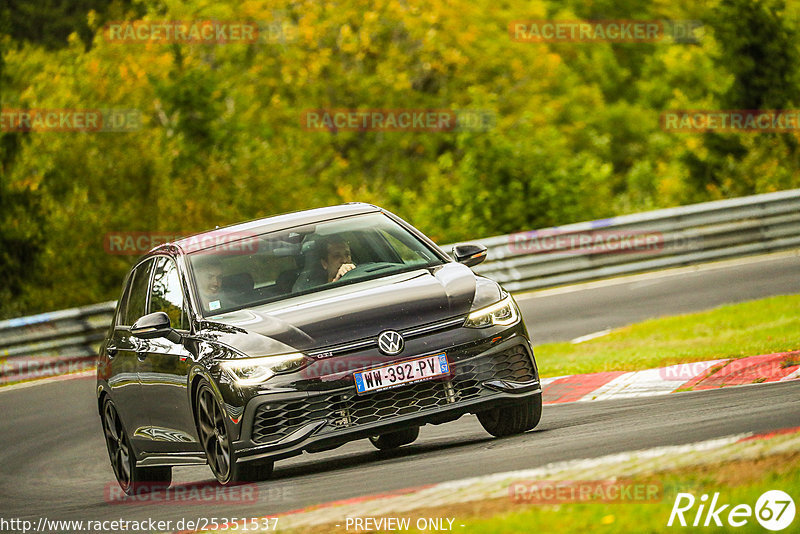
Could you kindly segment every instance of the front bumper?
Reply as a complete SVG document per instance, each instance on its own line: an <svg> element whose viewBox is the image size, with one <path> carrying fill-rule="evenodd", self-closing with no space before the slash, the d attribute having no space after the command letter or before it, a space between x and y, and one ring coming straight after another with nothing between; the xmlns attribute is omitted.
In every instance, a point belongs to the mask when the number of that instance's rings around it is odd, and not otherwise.
<svg viewBox="0 0 800 534"><path fill-rule="evenodd" d="M468 347L455 347L447 352L452 372L446 379L437 379L364 395L356 395L354 386L323 391L276 393L255 397L246 405L240 439L233 443L238 462L265 458L276 460L296 455L306 451L314 452L334 448L347 442L413 426L442 423L454 420L467 413L475 413L518 401L522 398L541 394L538 371L527 336L513 335L496 344L488 342Z"/></svg>

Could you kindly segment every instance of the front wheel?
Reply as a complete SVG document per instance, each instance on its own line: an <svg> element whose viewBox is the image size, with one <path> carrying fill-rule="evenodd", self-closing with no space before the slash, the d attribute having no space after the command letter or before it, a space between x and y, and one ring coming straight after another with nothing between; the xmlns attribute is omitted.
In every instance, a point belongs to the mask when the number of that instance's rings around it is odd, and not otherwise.
<svg viewBox="0 0 800 534"><path fill-rule="evenodd" d="M196 422L201 443L205 452L209 466L219 482L224 485L265 480L271 475L274 465L273 461L256 460L248 462L236 462L236 455L233 449L226 423L224 413L211 388L207 383L203 383L198 389L196 397Z"/></svg>
<svg viewBox="0 0 800 534"><path fill-rule="evenodd" d="M171 467L137 467L135 455L124 427L116 409L110 398L106 398L103 405L102 425L108 452L114 474L120 486L126 494L132 495L142 490L165 488L171 484L172 472Z"/></svg>
<svg viewBox="0 0 800 534"><path fill-rule="evenodd" d="M378 449L383 450L393 449L413 442L419 437L419 427L415 426L407 429L374 436L369 438L370 442Z"/></svg>
<svg viewBox="0 0 800 534"><path fill-rule="evenodd" d="M478 413L477 417L484 429L490 434L496 437L501 437L525 432L536 427L540 420L542 412L542 395L538 394L513 405L500 407Z"/></svg>

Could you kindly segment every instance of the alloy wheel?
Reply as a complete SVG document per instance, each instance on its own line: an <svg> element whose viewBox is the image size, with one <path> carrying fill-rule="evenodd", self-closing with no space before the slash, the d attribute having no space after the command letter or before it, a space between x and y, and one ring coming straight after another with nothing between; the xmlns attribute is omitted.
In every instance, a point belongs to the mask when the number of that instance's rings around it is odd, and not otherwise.
<svg viewBox="0 0 800 534"><path fill-rule="evenodd" d="M110 401L106 401L104 409L103 424L107 448L114 473L121 487L126 491L130 488L132 479L131 452L123 426L114 406Z"/></svg>
<svg viewBox="0 0 800 534"><path fill-rule="evenodd" d="M198 416L197 414L199 436L210 466L218 480L223 481L229 479L231 470L231 447L222 411L211 389L204 384L200 389L198 395Z"/></svg>

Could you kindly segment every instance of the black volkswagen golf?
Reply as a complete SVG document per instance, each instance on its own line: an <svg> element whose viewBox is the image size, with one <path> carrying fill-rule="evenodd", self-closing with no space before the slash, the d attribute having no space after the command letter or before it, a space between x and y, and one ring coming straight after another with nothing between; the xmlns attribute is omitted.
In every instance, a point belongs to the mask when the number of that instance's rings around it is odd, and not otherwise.
<svg viewBox="0 0 800 534"><path fill-rule="evenodd" d="M533 429L540 420L542 406L539 376L527 331L513 298L496 283L473 273L470 268L486 258L486 248L479 245L454 246L451 257L418 230L388 211L368 204L349 204L277 216L210 231L157 247L138 262L128 274L109 334L101 346L96 393L104 434L113 470L122 488L129 493L146 484L170 484L172 465L208 464L222 485L268 478L276 460L303 453L331 449L350 441L365 438L381 450L413 443L423 424L441 424L473 412L489 434L500 437Z"/></svg>

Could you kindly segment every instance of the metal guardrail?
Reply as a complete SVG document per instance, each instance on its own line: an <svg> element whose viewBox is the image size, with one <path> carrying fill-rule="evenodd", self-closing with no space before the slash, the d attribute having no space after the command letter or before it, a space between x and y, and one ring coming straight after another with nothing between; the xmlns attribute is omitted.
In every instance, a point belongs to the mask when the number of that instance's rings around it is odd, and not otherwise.
<svg viewBox="0 0 800 534"><path fill-rule="evenodd" d="M666 268L795 248L800 248L800 189L791 190L653 211L477 240L489 249L487 261L473 268L476 272L494 279L511 292L544 288Z"/></svg>
<svg viewBox="0 0 800 534"><path fill-rule="evenodd" d="M478 273L495 279L511 292L549 287L659 269L800 247L800 189L785 191L659 210L477 240L489 249L487 261L473 268ZM109 326L116 302L112 302L0 321L0 384L39 377L92 368L99 344Z"/></svg>
<svg viewBox="0 0 800 534"><path fill-rule="evenodd" d="M103 338L111 323L111 319L116 305L116 300L87 306L0 321L0 384L41 377L59 375L90 369L94 366L99 343Z"/></svg>

